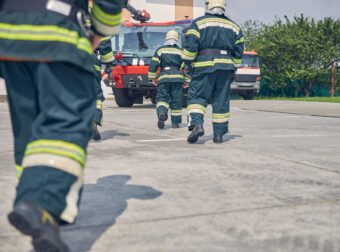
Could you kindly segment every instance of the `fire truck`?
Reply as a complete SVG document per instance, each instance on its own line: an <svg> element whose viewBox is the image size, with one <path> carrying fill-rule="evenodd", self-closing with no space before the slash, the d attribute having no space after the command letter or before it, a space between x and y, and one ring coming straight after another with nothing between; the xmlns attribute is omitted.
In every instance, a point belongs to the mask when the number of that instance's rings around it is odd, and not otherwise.
<svg viewBox="0 0 340 252"><path fill-rule="evenodd" d="M236 72L235 79L231 86L232 93L237 94L242 97L246 100L252 100L255 95L259 92L260 88L260 82L261 78L260 75L260 71L259 58L257 53L253 51L245 51L242 60L242 64L240 68Z"/></svg>

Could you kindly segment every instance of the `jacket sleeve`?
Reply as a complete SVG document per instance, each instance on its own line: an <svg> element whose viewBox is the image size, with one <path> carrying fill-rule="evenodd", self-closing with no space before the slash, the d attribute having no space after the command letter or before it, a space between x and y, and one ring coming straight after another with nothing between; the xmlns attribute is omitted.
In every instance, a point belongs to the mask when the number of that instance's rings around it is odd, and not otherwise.
<svg viewBox="0 0 340 252"><path fill-rule="evenodd" d="M105 64L112 63L115 59L112 48L111 39L110 37L106 37L102 39L100 44L98 48L101 63Z"/></svg>
<svg viewBox="0 0 340 252"><path fill-rule="evenodd" d="M186 64L189 63L189 64L193 62L197 56L199 50L200 38L200 32L195 22L192 22L192 23L189 28L185 35L186 37L186 39L183 50L183 59Z"/></svg>
<svg viewBox="0 0 340 252"><path fill-rule="evenodd" d="M160 57L158 53L158 50L157 50L154 55L151 61L149 68L148 77L152 80L158 77L158 68L160 64Z"/></svg>
<svg viewBox="0 0 340 252"><path fill-rule="evenodd" d="M118 33L121 20L121 16L123 4L123 1L119 0L96 0L93 4L92 14L91 19L94 32L102 36L114 35L114 34Z"/></svg>
<svg viewBox="0 0 340 252"><path fill-rule="evenodd" d="M244 49L244 38L242 30L240 29L238 33L237 35L236 33L236 40L232 54L234 64L236 68L240 67L242 62L242 58Z"/></svg>

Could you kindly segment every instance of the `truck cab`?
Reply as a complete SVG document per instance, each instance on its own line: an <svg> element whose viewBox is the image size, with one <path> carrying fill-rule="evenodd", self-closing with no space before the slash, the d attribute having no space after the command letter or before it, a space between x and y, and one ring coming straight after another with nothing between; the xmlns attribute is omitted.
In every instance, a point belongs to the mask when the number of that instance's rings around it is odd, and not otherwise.
<svg viewBox="0 0 340 252"><path fill-rule="evenodd" d="M242 59L242 63L241 67L237 69L234 82L231 84L232 94L238 94L246 100L252 100L255 95L259 92L260 88L260 75L261 75L260 71L259 58L257 53L253 51L245 51Z"/></svg>
<svg viewBox="0 0 340 252"><path fill-rule="evenodd" d="M181 37L182 42L184 39L184 32L186 28L190 23L190 20L183 20L183 21L156 23L124 23L122 24L120 33L111 38L113 50L116 56L116 59L112 73L113 79L113 90L116 102L119 107L130 107L136 104L142 104L145 98L151 98L152 102L155 103L156 91L156 87L148 80L148 69L152 58L156 50L165 43L166 33L171 30L176 30Z"/></svg>

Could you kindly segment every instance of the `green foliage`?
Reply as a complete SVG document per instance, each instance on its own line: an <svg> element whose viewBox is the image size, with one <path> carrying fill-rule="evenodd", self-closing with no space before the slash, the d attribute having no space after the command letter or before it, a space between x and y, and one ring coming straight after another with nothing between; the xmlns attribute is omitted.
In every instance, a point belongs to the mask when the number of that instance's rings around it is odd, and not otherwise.
<svg viewBox="0 0 340 252"><path fill-rule="evenodd" d="M296 17L291 20L287 17L282 20L276 20L273 25L263 25L256 21L247 21L244 26L246 39L246 43L253 49L259 53L261 60L262 73L266 82L271 89L276 90L291 86L295 88L294 96L297 96L299 92L303 91L306 96L310 95L311 90L316 83L320 83L321 79L330 83L330 77L327 81L321 77L330 72L329 66L334 59L340 58L340 19L336 20L328 18L319 21L301 16ZM339 85L339 79L336 84Z"/></svg>

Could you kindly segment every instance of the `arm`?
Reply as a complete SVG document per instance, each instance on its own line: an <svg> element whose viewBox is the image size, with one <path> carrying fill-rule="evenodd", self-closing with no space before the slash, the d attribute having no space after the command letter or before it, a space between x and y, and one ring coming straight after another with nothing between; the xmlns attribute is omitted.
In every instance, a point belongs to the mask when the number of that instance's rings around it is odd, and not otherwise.
<svg viewBox="0 0 340 252"><path fill-rule="evenodd" d="M158 76L158 68L160 64L160 58L158 54L158 50L157 50L154 55L151 61L149 68L148 76L150 80L153 80L157 78Z"/></svg>
<svg viewBox="0 0 340 252"><path fill-rule="evenodd" d="M232 54L233 59L235 67L237 68L241 66L243 53L244 49L244 37L241 28L238 34L236 34L236 40Z"/></svg>
<svg viewBox="0 0 340 252"><path fill-rule="evenodd" d="M186 33L186 39L183 51L183 60L185 64L185 73L189 74L192 70L192 64L193 62L196 58L199 50L200 38L200 33L198 28L194 21L193 22Z"/></svg>

